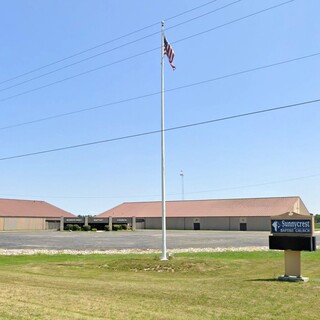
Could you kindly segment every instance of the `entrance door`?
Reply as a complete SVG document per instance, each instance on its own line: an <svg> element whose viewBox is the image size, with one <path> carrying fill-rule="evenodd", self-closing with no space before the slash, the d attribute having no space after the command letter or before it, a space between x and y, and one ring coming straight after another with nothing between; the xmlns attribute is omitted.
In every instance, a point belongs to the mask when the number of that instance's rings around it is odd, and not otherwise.
<svg viewBox="0 0 320 320"><path fill-rule="evenodd" d="M140 221L142 222L136 222L136 229L145 229L145 221Z"/></svg>
<svg viewBox="0 0 320 320"><path fill-rule="evenodd" d="M240 223L240 231L247 231L247 223Z"/></svg>
<svg viewBox="0 0 320 320"><path fill-rule="evenodd" d="M47 221L48 222L48 226L47 224L49 230L58 230L60 227L60 221L49 221L51 220Z"/></svg>
<svg viewBox="0 0 320 320"><path fill-rule="evenodd" d="M194 230L200 230L200 223L194 223Z"/></svg>

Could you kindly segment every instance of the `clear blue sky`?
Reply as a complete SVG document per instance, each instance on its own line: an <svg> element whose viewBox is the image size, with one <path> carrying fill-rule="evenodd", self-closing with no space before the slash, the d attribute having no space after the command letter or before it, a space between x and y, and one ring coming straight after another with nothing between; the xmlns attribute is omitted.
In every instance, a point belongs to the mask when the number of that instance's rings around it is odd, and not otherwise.
<svg viewBox="0 0 320 320"><path fill-rule="evenodd" d="M166 35L175 51L175 72L165 60L165 86L167 90L165 101L167 128L312 100L320 99L320 54L315 56L178 90L171 89L297 58L320 53L320 2L316 0L298 0L235 22L230 22L285 2L280 0L219 0L174 18L173 17L210 1L182 1L33 0L18 1L2 1L0 5L1 37L0 64L0 109L1 159L13 156L126 136L160 129L160 94L53 119L16 127L13 125L160 92L160 20L166 19ZM300 196L311 212L320 213L320 161L319 140L320 102L277 111L173 131L166 132L166 175L168 200L180 200L182 188L179 172L183 169L185 199L208 199L283 196ZM141 137L56 152L0 161L0 197L7 198L44 200L75 214L98 214L123 202L161 200L160 133ZM142 31L13 80L7 80L145 27L155 25ZM122 47L88 60L31 81L26 81L118 46ZM105 65L109 66L50 86L50 84ZM229 4L225 8L197 19L191 20ZM126 45L147 35L145 39Z"/></svg>

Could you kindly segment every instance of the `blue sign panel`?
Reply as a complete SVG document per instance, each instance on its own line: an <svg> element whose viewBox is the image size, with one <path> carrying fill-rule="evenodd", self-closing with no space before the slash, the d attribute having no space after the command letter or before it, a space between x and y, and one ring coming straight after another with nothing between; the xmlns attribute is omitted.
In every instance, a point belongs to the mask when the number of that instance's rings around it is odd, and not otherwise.
<svg viewBox="0 0 320 320"><path fill-rule="evenodd" d="M307 233L311 234L312 232L312 227L311 220L305 220L271 220L271 233L303 233Z"/></svg>

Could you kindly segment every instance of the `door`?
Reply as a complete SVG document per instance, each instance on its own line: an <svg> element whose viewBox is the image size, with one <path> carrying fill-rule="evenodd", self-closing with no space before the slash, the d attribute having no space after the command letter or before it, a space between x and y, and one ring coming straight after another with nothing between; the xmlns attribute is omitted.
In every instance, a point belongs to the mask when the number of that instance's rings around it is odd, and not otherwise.
<svg viewBox="0 0 320 320"><path fill-rule="evenodd" d="M247 231L247 223L240 223L240 231Z"/></svg>
<svg viewBox="0 0 320 320"><path fill-rule="evenodd" d="M200 223L194 223L194 230L200 230Z"/></svg>
<svg viewBox="0 0 320 320"><path fill-rule="evenodd" d="M140 221L142 222L136 222L136 229L145 229L145 221Z"/></svg>
<svg viewBox="0 0 320 320"><path fill-rule="evenodd" d="M48 223L48 229L51 230L58 230L60 227L60 221L47 221Z"/></svg>

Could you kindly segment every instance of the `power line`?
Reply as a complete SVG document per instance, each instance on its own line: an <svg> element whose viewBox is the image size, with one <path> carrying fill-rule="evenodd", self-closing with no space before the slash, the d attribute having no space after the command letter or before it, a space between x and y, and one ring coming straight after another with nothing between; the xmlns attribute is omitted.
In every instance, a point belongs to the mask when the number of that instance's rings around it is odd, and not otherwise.
<svg viewBox="0 0 320 320"><path fill-rule="evenodd" d="M236 76L252 72L269 68L289 63L309 58L313 57L318 56L320 55L320 51L316 53L291 59L274 63L272 64L261 66L245 70L229 74L201 81L187 85L185 85L171 89L166 90L166 92L175 91L180 89L184 89L189 87L196 86L216 81L221 80L235 76Z"/></svg>
<svg viewBox="0 0 320 320"><path fill-rule="evenodd" d="M59 68L45 73L34 77L4 88L0 89L0 93L1 92L17 87L30 82L44 77L55 73L68 68L79 64L86 61L96 58L100 56L114 51L146 39L153 36L161 33L161 31L155 32L131 41L110 49L104 51L67 65L63 66ZM172 29L190 22L221 10L233 5L243 0L237 0L233 2L211 11L207 12L203 14L170 27L165 30Z"/></svg>
<svg viewBox="0 0 320 320"><path fill-rule="evenodd" d="M152 49L130 56L96 68L91 69L63 79L56 81L50 83L36 88L25 91L21 93L17 94L1 99L0 98L0 102L4 102L17 97L37 91L63 82L69 80L103 69L112 66L138 57L157 50L161 50L160 46ZM185 41L191 38L193 38L218 29L222 27L227 26L232 24L254 16L263 13L277 8L295 1L296 0L290 0L280 4L270 7L242 17L228 22L218 26L206 30L184 38L171 42L176 43Z"/></svg>
<svg viewBox="0 0 320 320"><path fill-rule="evenodd" d="M311 100L288 105L249 112L220 118L208 120L200 122L183 125L174 127L168 128L164 130L166 132L184 129L208 124L212 123L219 122L250 116L256 115L264 113L277 111L291 108L320 102L320 97L319 99ZM49 153L67 150L84 147L100 144L118 141L130 139L154 134L161 133L161 129L152 131L135 134L114 138L97 141L75 145L46 150L29 153L0 158L0 161L32 156Z"/></svg>
<svg viewBox="0 0 320 320"><path fill-rule="evenodd" d="M165 92L171 92L175 91L205 84L244 74L261 70L282 65L285 64L302 60L318 56L320 55L320 52L315 53L282 61L249 69L244 70L213 78L200 81L169 89L165 90ZM22 126L55 119L80 113L94 110L110 106L138 100L146 98L160 94L160 91L155 92L138 96L103 104L74 111L59 114L38 119L11 125L0 127L0 130L4 130Z"/></svg>
<svg viewBox="0 0 320 320"><path fill-rule="evenodd" d="M179 14L177 14L168 18L164 19L165 21L169 21L176 18L191 12L204 7L209 5L213 3L219 1L217 0L213 0L198 6L185 11ZM159 24L159 22L158 22L154 24L152 25L154 26Z"/></svg>
<svg viewBox="0 0 320 320"><path fill-rule="evenodd" d="M137 39L118 46L94 55L72 63L54 70L45 73L34 77L23 81L13 85L0 89L0 92L2 92L22 85L30 82L44 77L55 73L68 68L79 64L86 61L96 58L101 55L109 53L116 50L127 46L133 44L150 37L159 34L159 32L155 32L153 33ZM81 75L83 74L78 74Z"/></svg>
<svg viewBox="0 0 320 320"><path fill-rule="evenodd" d="M213 192L224 191L239 189L249 188L277 184L282 183L295 181L312 178L320 176L320 174L313 174L313 175L298 177L287 179L273 181L260 183L256 184L245 185L232 187L219 188L219 189L206 190L195 192L189 192L186 194L197 194ZM175 195L179 195L177 192Z"/></svg>
<svg viewBox="0 0 320 320"><path fill-rule="evenodd" d="M36 195L14 194L5 194L1 193L2 196L26 197L39 198L48 198L71 199L103 199L126 198L143 198L158 197L160 194L138 195L124 195L118 196L120 195L104 196L76 196L44 195ZM286 179L271 181L267 182L263 182L255 184L244 185L231 187L219 188L215 189L190 192L184 193L188 195L199 194L213 192L226 191L231 190L251 188L269 185L271 185L289 182L302 180L307 179L318 177L320 176L320 174L312 174L314 175L303 176ZM166 195L171 196L180 195L180 193L169 193Z"/></svg>
<svg viewBox="0 0 320 320"><path fill-rule="evenodd" d="M86 112L110 106L124 103L141 99L149 97L160 94L160 92L154 92L156 93L152 93L139 96L125 99L113 102L103 104L92 107L85 108L78 110L73 111L59 114L42 118L29 121L16 124L10 125L4 127L0 127L0 130L4 130L18 127L36 123L42 122L59 118L67 116L74 115L79 113Z"/></svg>
<svg viewBox="0 0 320 320"><path fill-rule="evenodd" d="M7 82L11 81L24 76L30 74L48 67L59 63L75 57L96 49L111 43L115 42L124 38L140 32L155 26L159 24L161 22L157 22L155 23L154 23L136 30L125 34L102 43L90 48L84 50L74 54L45 65L24 73L0 82L0 85ZM190 9L170 17L165 19L167 21L171 20L183 15L204 7L209 5L219 0L214 0Z"/></svg>
<svg viewBox="0 0 320 320"><path fill-rule="evenodd" d="M159 48L158 46L157 48L151 49L128 57L96 68L83 72L80 73L73 76L68 77L48 84L32 89L25 91L21 93L17 94L1 99L0 98L0 102L8 101L8 100L27 94L52 86L78 77L81 76L100 70L104 68L109 67L122 62L130 60L143 55L160 49Z"/></svg>
<svg viewBox="0 0 320 320"><path fill-rule="evenodd" d="M171 41L171 43L176 43L184 41L213 31L218 29L232 24L246 19L257 15L271 10L275 9L293 2L294 0L291 0L284 2L274 6L269 7L264 9L245 16L231 21L215 27L209 29L195 34L175 41Z"/></svg>

